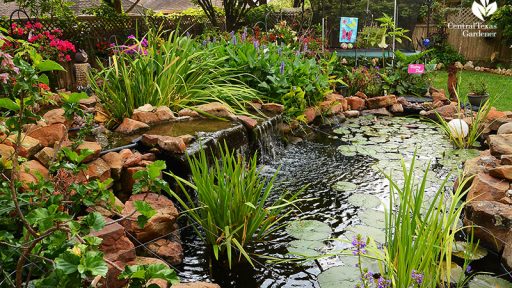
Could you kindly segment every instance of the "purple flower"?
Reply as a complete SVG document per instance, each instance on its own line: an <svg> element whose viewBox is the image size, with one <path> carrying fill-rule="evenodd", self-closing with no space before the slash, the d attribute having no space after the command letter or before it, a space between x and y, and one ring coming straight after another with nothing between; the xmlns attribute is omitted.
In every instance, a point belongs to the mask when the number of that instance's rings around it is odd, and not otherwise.
<svg viewBox="0 0 512 288"><path fill-rule="evenodd" d="M280 73L283 74L284 74L285 65L284 61L281 61L280 68Z"/></svg>
<svg viewBox="0 0 512 288"><path fill-rule="evenodd" d="M208 41L207 40L203 40L202 45L205 46L207 45Z"/></svg>
<svg viewBox="0 0 512 288"><path fill-rule="evenodd" d="M308 52L308 45L306 42L304 45L304 52Z"/></svg>
<svg viewBox="0 0 512 288"><path fill-rule="evenodd" d="M191 34L187 31L186 33L186 37L190 38Z"/></svg>
<svg viewBox="0 0 512 288"><path fill-rule="evenodd" d="M7 73L1 73L0 76L0 82L1 80L4 84L8 84L7 83L9 79L9 74Z"/></svg>
<svg viewBox="0 0 512 288"><path fill-rule="evenodd" d="M280 47L278 47L277 52L280 57L282 54L282 48Z"/></svg>
<svg viewBox="0 0 512 288"><path fill-rule="evenodd" d="M359 236L354 236L352 243L353 249L354 247L353 254L354 255L362 255L367 253L365 252L367 252L365 248L366 246L366 242L363 240L362 239L361 235L357 235Z"/></svg>
<svg viewBox="0 0 512 288"><path fill-rule="evenodd" d="M133 35L130 35L126 38L131 39L133 40L137 38L132 34Z"/></svg>
<svg viewBox="0 0 512 288"><path fill-rule="evenodd" d="M367 271L369 272L364 273L363 278L367 280L372 280L374 275L371 271Z"/></svg>
<svg viewBox="0 0 512 288"><path fill-rule="evenodd" d="M469 264L466 269L466 273L471 273L472 269L472 268Z"/></svg>
<svg viewBox="0 0 512 288"><path fill-rule="evenodd" d="M255 49L258 50L259 50L259 42L256 40L254 40L253 43Z"/></svg>
<svg viewBox="0 0 512 288"><path fill-rule="evenodd" d="M415 282L419 285L421 285L423 281L423 274L421 273L419 273L415 270L413 270L411 276Z"/></svg>
<svg viewBox="0 0 512 288"><path fill-rule="evenodd" d="M382 277L380 277L377 281L377 288L387 288L391 287L391 281L386 279Z"/></svg>
<svg viewBox="0 0 512 288"><path fill-rule="evenodd" d="M148 40L145 38L143 38L141 42L141 46L146 47L148 46Z"/></svg>

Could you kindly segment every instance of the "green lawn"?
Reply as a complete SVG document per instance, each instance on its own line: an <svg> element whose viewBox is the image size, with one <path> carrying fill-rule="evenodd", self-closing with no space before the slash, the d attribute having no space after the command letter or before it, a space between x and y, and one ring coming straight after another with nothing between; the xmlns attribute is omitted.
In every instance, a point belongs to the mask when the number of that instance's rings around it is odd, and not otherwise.
<svg viewBox="0 0 512 288"><path fill-rule="evenodd" d="M497 102L493 105L499 110L504 111L512 110L512 77L482 72L470 71L460 71L458 74L459 80L459 94L464 98L467 94L469 89L468 86L470 82L475 82L477 83L482 80L487 84L490 96L497 97ZM447 79L448 75L446 71L435 71L433 77L433 85L434 87L447 90Z"/></svg>

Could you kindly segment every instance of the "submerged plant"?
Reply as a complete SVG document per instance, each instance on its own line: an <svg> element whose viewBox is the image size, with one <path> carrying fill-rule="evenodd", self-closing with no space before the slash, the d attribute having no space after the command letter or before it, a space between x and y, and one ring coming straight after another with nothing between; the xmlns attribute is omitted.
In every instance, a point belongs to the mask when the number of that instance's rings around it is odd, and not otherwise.
<svg viewBox="0 0 512 288"><path fill-rule="evenodd" d="M175 197L184 208L192 221L197 223L196 231L211 246L216 259L222 254L226 255L230 268L232 263L233 254L238 254L239 259L243 256L252 265L252 261L245 247L251 242L262 239L277 228L280 220L289 213L284 210L296 201L300 191L292 194L285 193L274 200L270 198L277 172L268 181L261 175L261 171L257 166L256 154L248 160L238 156L226 146L220 153L220 160L213 160L213 165L209 165L206 151L201 150L198 156L188 158L191 170L191 182L172 174L183 191L185 197L180 197L177 193L170 191L171 195ZM193 198L194 194L188 191L185 186L194 190L197 194L197 201Z"/></svg>

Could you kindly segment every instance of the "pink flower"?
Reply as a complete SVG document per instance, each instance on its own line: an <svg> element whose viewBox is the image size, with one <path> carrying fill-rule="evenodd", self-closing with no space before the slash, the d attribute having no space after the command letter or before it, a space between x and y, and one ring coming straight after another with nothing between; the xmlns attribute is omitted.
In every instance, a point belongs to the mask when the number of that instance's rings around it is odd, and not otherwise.
<svg viewBox="0 0 512 288"><path fill-rule="evenodd" d="M43 27L43 26L40 22L36 22L34 25L35 28L38 29L42 29Z"/></svg>
<svg viewBox="0 0 512 288"><path fill-rule="evenodd" d="M7 73L1 73L0 76L0 80L5 84L7 84L7 82L9 79L9 74Z"/></svg>
<svg viewBox="0 0 512 288"><path fill-rule="evenodd" d="M70 55L66 55L65 58L66 61L69 62L72 60Z"/></svg>

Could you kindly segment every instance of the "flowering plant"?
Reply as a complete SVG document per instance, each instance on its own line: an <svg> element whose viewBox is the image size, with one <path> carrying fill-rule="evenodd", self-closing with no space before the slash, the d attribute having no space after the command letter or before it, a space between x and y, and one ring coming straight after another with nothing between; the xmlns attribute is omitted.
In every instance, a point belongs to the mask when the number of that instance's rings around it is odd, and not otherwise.
<svg viewBox="0 0 512 288"><path fill-rule="evenodd" d="M28 22L22 26L16 23L11 24L10 36L14 38L21 38L26 40L30 43L37 47L38 52L43 58L63 62L68 62L72 61L72 56L76 51L74 44L66 40L61 39L63 35L63 31L59 29L46 30L44 26L39 22ZM18 48L20 42L12 41L6 41L1 50L14 50Z"/></svg>
<svg viewBox="0 0 512 288"><path fill-rule="evenodd" d="M123 45L119 45L115 43L111 43L110 46L114 54L115 53L122 53L130 55L147 55L148 53L147 48L149 43L146 37L143 37L142 40L138 40L134 35L130 35L127 37L127 41Z"/></svg>

